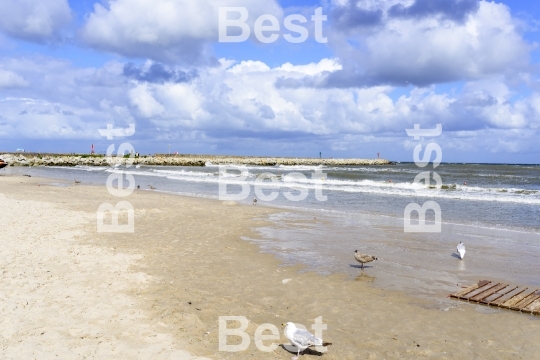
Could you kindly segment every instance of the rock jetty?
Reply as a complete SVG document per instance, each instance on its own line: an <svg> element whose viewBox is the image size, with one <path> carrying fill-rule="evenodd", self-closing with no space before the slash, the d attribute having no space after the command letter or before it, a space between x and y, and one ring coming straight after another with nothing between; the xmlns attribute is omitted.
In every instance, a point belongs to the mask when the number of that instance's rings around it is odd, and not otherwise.
<svg viewBox="0 0 540 360"><path fill-rule="evenodd" d="M165 155L143 156L131 158L112 157L112 161L103 155L83 155L11 153L9 154L0 154L0 157L11 166L109 166L115 164L149 165L168 166L204 166L212 164L230 164L264 166L271 166L280 165L293 166L297 165L312 166L322 165L329 166L337 166L352 165L363 166L384 165L395 164L385 159L332 159L265 157L231 156L193 155Z"/></svg>

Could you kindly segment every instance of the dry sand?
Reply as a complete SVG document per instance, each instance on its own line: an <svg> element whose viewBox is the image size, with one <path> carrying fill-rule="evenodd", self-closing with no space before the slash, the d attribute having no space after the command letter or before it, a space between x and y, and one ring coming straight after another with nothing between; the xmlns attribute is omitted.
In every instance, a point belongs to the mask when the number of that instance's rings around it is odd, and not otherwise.
<svg viewBox="0 0 540 360"><path fill-rule="evenodd" d="M0 358L51 358L194 359L190 354L216 359L288 359L292 355L280 347L271 353L259 352L252 341L247 351L236 353L220 352L218 348L218 316L244 316L251 321L247 332L252 337L257 326L266 322L278 326L287 320L309 326L321 315L328 326L324 338L334 343L321 358L328 359L440 358L445 359L533 359L540 353L540 319L508 311L491 311L487 308L459 303L441 312L432 300L413 298L403 293L374 288L367 269L352 281L345 275L321 276L311 273L300 273L299 268L283 267L270 255L261 253L256 246L241 240L242 236L257 237L250 229L267 224L266 216L279 210L255 206L231 206L212 200L174 196L148 191L137 191L127 198L136 210L136 229L134 234L100 234L96 232L95 211L102 202L119 202L102 187L45 185L57 181L13 176L0 178L0 216L2 227L0 236ZM316 358L314 352L301 358Z"/></svg>

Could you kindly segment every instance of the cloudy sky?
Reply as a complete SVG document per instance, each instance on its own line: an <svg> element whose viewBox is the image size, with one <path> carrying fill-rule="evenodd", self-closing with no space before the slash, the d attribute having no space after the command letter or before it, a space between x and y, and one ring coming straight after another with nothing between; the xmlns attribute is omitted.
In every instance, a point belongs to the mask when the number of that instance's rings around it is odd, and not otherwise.
<svg viewBox="0 0 540 360"><path fill-rule="evenodd" d="M293 156L353 157L372 158L379 152L384 158L411 162L415 141L404 131L418 124L426 128L443 125L443 135L434 139L443 149L443 162L477 162L540 163L540 110L539 53L540 5L533 1L421 0L26 0L1 0L0 5L0 151L14 151L17 147L32 151L89 152L92 143L101 153L112 143L130 142L140 153L167 153L169 143L173 152L189 153ZM245 23L252 31L247 41L235 43L219 42L219 7L244 7L250 15ZM264 36L279 35L277 41L268 44L256 36L257 18L268 14L278 19L279 31L266 31ZM133 123L137 125L133 137L111 141L101 137L98 130L110 124L124 128ZM286 18L304 16L307 22L291 22L305 28L306 41L297 42L303 33L285 29ZM327 18L319 32L312 17L318 7ZM240 36L240 28L229 28L228 36ZM228 20L240 18L240 13L229 13Z"/></svg>

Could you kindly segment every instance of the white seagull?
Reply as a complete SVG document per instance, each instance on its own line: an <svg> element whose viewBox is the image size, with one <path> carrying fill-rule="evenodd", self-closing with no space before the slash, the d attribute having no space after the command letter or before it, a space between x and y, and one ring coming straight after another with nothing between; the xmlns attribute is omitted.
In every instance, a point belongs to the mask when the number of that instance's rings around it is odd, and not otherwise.
<svg viewBox="0 0 540 360"><path fill-rule="evenodd" d="M307 330L297 328L295 324L291 322L288 322L281 325L285 326L284 333L285 337L298 349L297 356L293 357L292 360L298 360L299 354L309 347L314 346L328 346L333 344L325 342L321 339L316 337Z"/></svg>
<svg viewBox="0 0 540 360"><path fill-rule="evenodd" d="M457 246L457 251L461 259L462 261L465 255L466 251L466 250L465 246L461 241Z"/></svg>

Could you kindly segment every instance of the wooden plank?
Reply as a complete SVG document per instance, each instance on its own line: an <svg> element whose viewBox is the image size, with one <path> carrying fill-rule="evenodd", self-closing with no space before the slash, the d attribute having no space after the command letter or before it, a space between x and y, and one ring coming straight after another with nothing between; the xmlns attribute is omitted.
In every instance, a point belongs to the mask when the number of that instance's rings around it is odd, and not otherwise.
<svg viewBox="0 0 540 360"><path fill-rule="evenodd" d="M528 306L523 310L528 312L535 313L536 311L540 312L540 298L539 298L528 305Z"/></svg>
<svg viewBox="0 0 540 360"><path fill-rule="evenodd" d="M528 289L529 288L523 287L517 287L515 290L510 292L506 294L502 297L490 303L490 305L499 306L513 297L518 295L522 293Z"/></svg>
<svg viewBox="0 0 540 360"><path fill-rule="evenodd" d="M489 283L461 297L460 298L460 299L469 300L473 297L482 293L485 291L489 290L499 284L497 283Z"/></svg>
<svg viewBox="0 0 540 360"><path fill-rule="evenodd" d="M508 287L508 284L503 284L499 283L492 287L492 288L481 293L469 299L470 301L474 301L478 302L483 299L495 293L500 290L505 288Z"/></svg>
<svg viewBox="0 0 540 360"><path fill-rule="evenodd" d="M463 296L470 293L475 290L483 287L491 283L491 281L485 280L479 280L478 283L464 289L454 294L449 295L452 297L459 298L463 298Z"/></svg>
<svg viewBox="0 0 540 360"><path fill-rule="evenodd" d="M534 295L534 291L530 296L521 301L515 305L512 309L521 311L522 310L526 308L526 307L537 299L540 298L540 296L536 295Z"/></svg>
<svg viewBox="0 0 540 360"><path fill-rule="evenodd" d="M454 294L451 294L450 296L455 298L459 298L464 295L468 293L477 289L478 288L478 284L474 284L474 285L468 287Z"/></svg>
<svg viewBox="0 0 540 360"><path fill-rule="evenodd" d="M511 298L499 306L505 308L511 308L515 306L518 303L529 296L535 292L532 290L528 290L518 295Z"/></svg>
<svg viewBox="0 0 540 360"><path fill-rule="evenodd" d="M509 286L503 289L502 289L487 297L486 297L480 301L481 303L490 305L492 302L515 290L519 287L517 286Z"/></svg>
<svg viewBox="0 0 540 360"><path fill-rule="evenodd" d="M491 305L522 312L540 315L540 289L531 289L527 287L517 286L483 280L477 283L448 296L461 300L487 305Z"/></svg>

